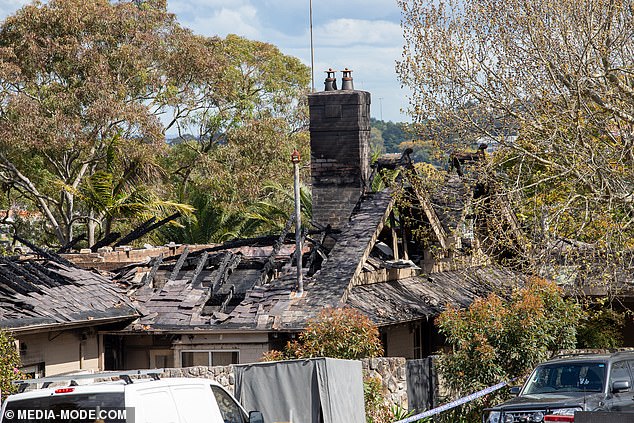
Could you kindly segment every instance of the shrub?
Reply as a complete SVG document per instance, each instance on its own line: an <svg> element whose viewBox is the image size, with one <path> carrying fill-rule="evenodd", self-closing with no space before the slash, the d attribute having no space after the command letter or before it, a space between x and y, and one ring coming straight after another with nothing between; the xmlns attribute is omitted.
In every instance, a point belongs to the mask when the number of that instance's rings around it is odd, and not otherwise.
<svg viewBox="0 0 634 423"><path fill-rule="evenodd" d="M585 316L578 329L578 348L589 349L611 349L623 346L623 328L625 327L626 317L632 317L628 312L620 312L612 308L607 303L607 298L597 300L594 304L588 304Z"/></svg>
<svg viewBox="0 0 634 423"><path fill-rule="evenodd" d="M535 365L549 358L553 351L575 347L576 335L575 329L582 314L580 306L574 301L564 299L561 290L553 283L534 277L524 288L515 290L509 301L492 294L487 299L478 299L466 310L450 307L438 317L437 323L452 349L450 353L441 355L438 361L439 369L449 388L457 395L462 396L515 377L524 378ZM481 408L499 402L505 394L499 391L449 413L452 421L479 421Z"/></svg>
<svg viewBox="0 0 634 423"><path fill-rule="evenodd" d="M316 319L310 319L305 329L300 333L298 340L287 343L284 351L270 351L262 358L267 361L285 359L327 357L343 359L361 359L381 356L383 352L378 330L368 317L355 309L347 308L327 308L322 311Z"/></svg>
<svg viewBox="0 0 634 423"><path fill-rule="evenodd" d="M364 403L367 423L390 423L394 421L394 415L391 408L386 406L383 391L383 387L380 378L364 377L363 385L364 389Z"/></svg>
<svg viewBox="0 0 634 423"><path fill-rule="evenodd" d="M0 389L3 401L9 393L10 394L15 392L17 387L11 382L23 378L19 370L20 364L20 357L13 338L10 333L0 330Z"/></svg>

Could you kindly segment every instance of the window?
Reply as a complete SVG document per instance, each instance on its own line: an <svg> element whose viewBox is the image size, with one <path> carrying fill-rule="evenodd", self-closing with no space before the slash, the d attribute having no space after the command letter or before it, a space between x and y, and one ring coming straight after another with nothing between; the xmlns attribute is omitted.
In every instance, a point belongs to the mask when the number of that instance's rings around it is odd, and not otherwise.
<svg viewBox="0 0 634 423"><path fill-rule="evenodd" d="M422 325L418 324L414 326L414 357L415 359L419 359L423 358L422 355L422 343L423 345L422 337L423 339L422 332Z"/></svg>
<svg viewBox="0 0 634 423"><path fill-rule="evenodd" d="M202 350L200 351L181 351L181 363L182 367L203 366L224 366L232 364L237 364L239 361L239 351L212 351Z"/></svg>
<svg viewBox="0 0 634 423"><path fill-rule="evenodd" d="M603 390L605 375L605 363L566 363L562 364L552 364L540 366L535 369L524 389L523 394L540 394L558 392L600 392Z"/></svg>
<svg viewBox="0 0 634 423"><path fill-rule="evenodd" d="M220 387L211 384L212 391L216 399L224 423L245 423L249 420L240 407L230 395Z"/></svg>
<svg viewBox="0 0 634 423"><path fill-rule="evenodd" d="M615 381L628 381L631 385L631 380L627 362L621 361L622 362L617 362L612 365L612 369L610 375L610 380L609 384L611 390L612 386Z"/></svg>
<svg viewBox="0 0 634 423"><path fill-rule="evenodd" d="M174 358L173 351L169 350L151 350L150 353L150 368L170 368L174 367Z"/></svg>
<svg viewBox="0 0 634 423"><path fill-rule="evenodd" d="M125 400L123 392L102 392L100 393L78 394L73 393L60 395L52 395L40 397L36 397L6 402L5 416L7 411L12 411L17 417L21 413L32 413L36 410L47 410L43 415L34 414L25 419L19 418L12 420L31 423L48 423L56 421L55 418L47 414L52 412L55 416L59 416L63 412L69 412L75 410L94 410L98 408L106 410L125 410ZM105 423L126 423L119 415L114 415L107 419L106 418ZM60 419L66 421L72 420Z"/></svg>
<svg viewBox="0 0 634 423"><path fill-rule="evenodd" d="M42 363L38 363L33 365L21 367L20 369L22 373L28 377L28 378L33 379L44 377L45 369L45 365L42 361Z"/></svg>

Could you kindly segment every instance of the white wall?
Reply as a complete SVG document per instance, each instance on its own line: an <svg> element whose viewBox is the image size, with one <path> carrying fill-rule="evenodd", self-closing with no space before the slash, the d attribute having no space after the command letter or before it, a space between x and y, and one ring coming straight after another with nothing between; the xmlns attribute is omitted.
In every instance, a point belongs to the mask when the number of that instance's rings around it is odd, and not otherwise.
<svg viewBox="0 0 634 423"><path fill-rule="evenodd" d="M15 334L21 353L22 366L26 367L43 363L45 371L44 376L50 376L62 373L83 370L90 370L97 371L101 370L102 356L98 335L90 332L81 333L76 331L55 331L28 335Z"/></svg>

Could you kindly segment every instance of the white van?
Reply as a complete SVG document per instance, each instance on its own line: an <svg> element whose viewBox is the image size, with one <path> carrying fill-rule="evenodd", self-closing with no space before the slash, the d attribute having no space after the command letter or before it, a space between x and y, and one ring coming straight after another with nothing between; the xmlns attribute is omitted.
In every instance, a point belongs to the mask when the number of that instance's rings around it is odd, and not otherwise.
<svg viewBox="0 0 634 423"><path fill-rule="evenodd" d="M79 378L67 377L71 385L51 388L44 388L11 395L3 402L0 418L0 423L50 423L65 422L126 423L264 423L261 412L254 411L248 414L240 404L222 386L211 380L194 378L136 379L124 376L118 381L79 385L75 379L86 379L86 374ZM61 378L53 377L30 381L44 381L45 386Z"/></svg>

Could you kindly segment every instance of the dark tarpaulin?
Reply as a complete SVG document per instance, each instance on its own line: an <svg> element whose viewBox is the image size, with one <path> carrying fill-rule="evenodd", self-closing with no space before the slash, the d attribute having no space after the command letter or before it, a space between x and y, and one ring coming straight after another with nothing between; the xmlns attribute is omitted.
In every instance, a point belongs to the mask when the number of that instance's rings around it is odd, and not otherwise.
<svg viewBox="0 0 634 423"><path fill-rule="evenodd" d="M362 369L360 361L325 358L310 359L240 365L235 365L235 394L247 410L257 410L262 412L267 423L365 423L365 414L363 398Z"/></svg>

